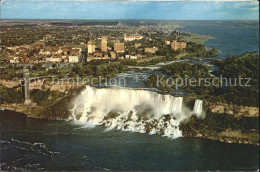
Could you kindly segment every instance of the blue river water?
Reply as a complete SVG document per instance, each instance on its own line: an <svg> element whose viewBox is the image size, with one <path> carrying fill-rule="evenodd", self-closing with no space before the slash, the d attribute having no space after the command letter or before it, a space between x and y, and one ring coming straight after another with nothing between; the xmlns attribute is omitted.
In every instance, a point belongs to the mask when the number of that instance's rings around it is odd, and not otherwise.
<svg viewBox="0 0 260 172"><path fill-rule="evenodd" d="M17 170L22 171L29 170L33 171L38 170L52 171L91 170L135 170L156 171L205 170L237 170L242 171L255 170L259 170L259 147L251 145L229 144L204 139L186 138L171 139L155 135L151 135L113 130L107 131L105 127L99 126L92 128L87 127L82 123L76 123L72 121L53 121L27 118L23 115L18 113L7 111L1 111L0 116L0 156L1 170ZM216 39L206 41L205 45L209 47L218 49L220 53L217 58L223 58L241 54L247 51L259 51L259 26L238 26L234 27L234 23L223 24L207 22L185 22L181 24L187 27L181 28L182 31L208 35L215 37ZM136 83L132 80L133 88L142 86L144 80L139 78L142 81ZM140 76L144 73L140 71Z"/></svg>
<svg viewBox="0 0 260 172"><path fill-rule="evenodd" d="M255 52L253 51L259 52L259 21L228 21L224 22L218 21L213 21L187 22L183 21L178 23L185 27L178 29L185 32L189 32L198 34L207 35L214 37L216 39L210 39L204 43L207 47L214 48L218 50L219 54L216 58L220 58L222 59L228 57L236 56L242 54L246 52Z"/></svg>
<svg viewBox="0 0 260 172"><path fill-rule="evenodd" d="M106 131L105 127L100 126L93 128L86 128L84 124L65 121L54 121L26 118L24 115L8 111L2 111L0 116L1 142L1 166L2 170L47 170L47 171L74 170L144 170L148 171L173 170L254 170L258 169L258 162L259 156L257 152L259 151L257 146L234 144L228 144L204 139L186 138L179 138L174 140L156 135L151 135L126 132L114 130L110 131Z"/></svg>

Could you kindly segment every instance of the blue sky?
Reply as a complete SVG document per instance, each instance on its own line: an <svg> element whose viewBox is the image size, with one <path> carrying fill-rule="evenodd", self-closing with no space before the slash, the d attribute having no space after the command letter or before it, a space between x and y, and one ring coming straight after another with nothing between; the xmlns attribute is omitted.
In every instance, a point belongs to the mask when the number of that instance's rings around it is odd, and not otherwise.
<svg viewBox="0 0 260 172"><path fill-rule="evenodd" d="M101 1L69 0L5 0L5 2L2 6L2 18L9 19L148 19L171 20L259 20L259 3L256 1L229 1L227 2L221 1L161 1Z"/></svg>

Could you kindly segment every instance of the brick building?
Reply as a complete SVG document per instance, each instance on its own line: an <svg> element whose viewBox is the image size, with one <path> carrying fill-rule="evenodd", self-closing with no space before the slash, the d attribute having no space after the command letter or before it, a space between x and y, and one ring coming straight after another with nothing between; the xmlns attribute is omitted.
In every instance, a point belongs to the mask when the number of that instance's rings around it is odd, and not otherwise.
<svg viewBox="0 0 260 172"><path fill-rule="evenodd" d="M151 53L153 54L159 49L157 47L152 47L154 48L145 48L145 52L147 53Z"/></svg>
<svg viewBox="0 0 260 172"><path fill-rule="evenodd" d="M124 43L114 43L114 51L117 52L124 52L125 51L124 48Z"/></svg>
<svg viewBox="0 0 260 172"><path fill-rule="evenodd" d="M106 36L102 36L101 45L101 52L107 52L107 37Z"/></svg>
<svg viewBox="0 0 260 172"><path fill-rule="evenodd" d="M182 50L186 48L186 42L177 42L177 40L173 40L172 44L171 42L171 47L174 51L178 50Z"/></svg>

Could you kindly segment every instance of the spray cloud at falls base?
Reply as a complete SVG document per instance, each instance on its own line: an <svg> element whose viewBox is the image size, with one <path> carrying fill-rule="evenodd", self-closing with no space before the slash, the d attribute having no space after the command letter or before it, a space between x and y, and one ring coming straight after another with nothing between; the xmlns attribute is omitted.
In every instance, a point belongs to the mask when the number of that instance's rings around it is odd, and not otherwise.
<svg viewBox="0 0 260 172"><path fill-rule="evenodd" d="M73 105L73 109L71 109L71 120L86 122L86 124L97 125L102 125L107 126L109 130L114 128L119 130L136 132L153 134L157 134L174 138L181 137L182 133L179 129L179 123L195 114L199 118L202 114L202 108L203 100L196 100L194 106L193 110L190 110L183 105L183 97L175 97L171 95L163 95L155 92L144 90L139 90L119 88L95 88L90 86L86 86L86 89L80 93L72 103Z"/></svg>

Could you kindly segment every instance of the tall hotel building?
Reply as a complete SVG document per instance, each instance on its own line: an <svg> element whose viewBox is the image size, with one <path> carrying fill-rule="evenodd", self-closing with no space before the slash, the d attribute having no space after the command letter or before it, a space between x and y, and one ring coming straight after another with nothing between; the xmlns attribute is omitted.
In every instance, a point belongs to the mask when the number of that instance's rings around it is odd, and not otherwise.
<svg viewBox="0 0 260 172"><path fill-rule="evenodd" d="M95 45L92 41L88 41L88 54L91 54L95 52Z"/></svg>
<svg viewBox="0 0 260 172"><path fill-rule="evenodd" d="M101 52L107 52L107 37L106 36L102 36L101 45Z"/></svg>

